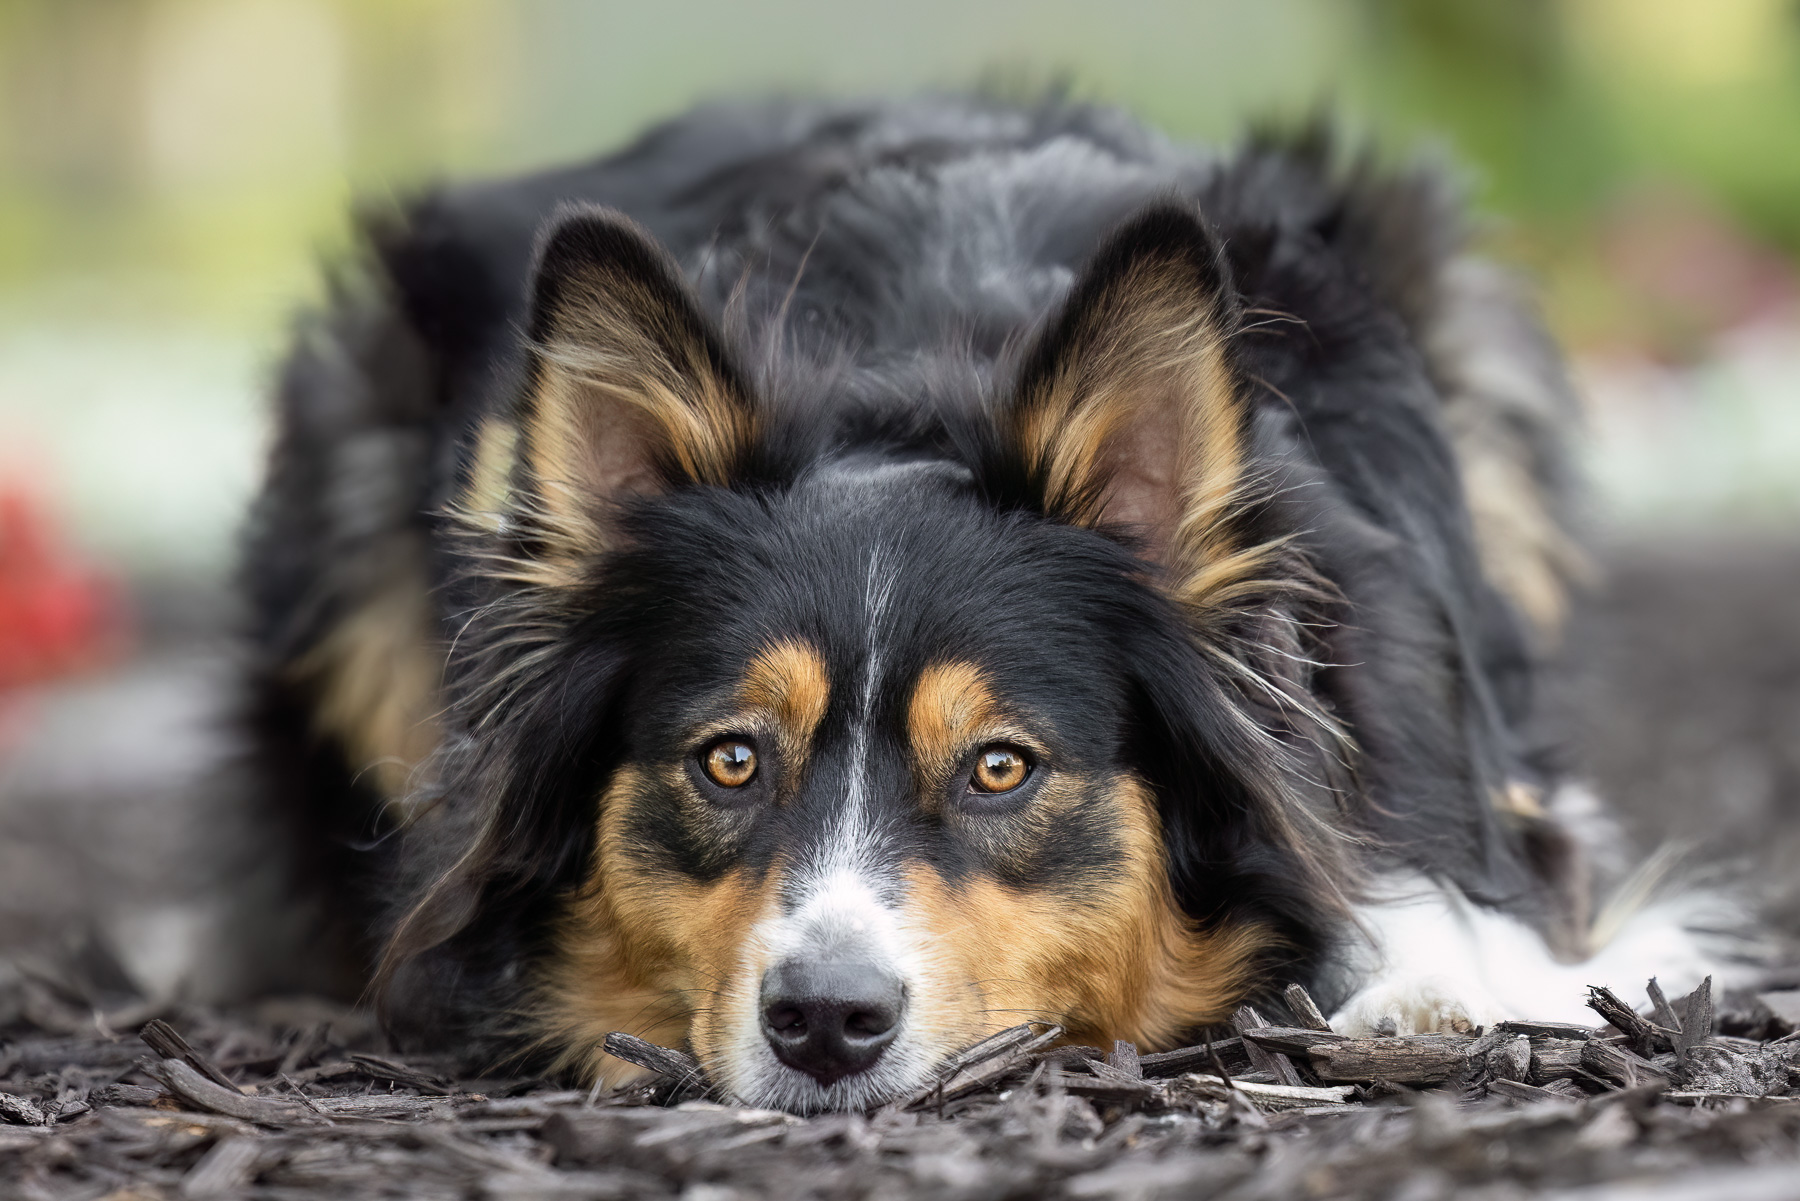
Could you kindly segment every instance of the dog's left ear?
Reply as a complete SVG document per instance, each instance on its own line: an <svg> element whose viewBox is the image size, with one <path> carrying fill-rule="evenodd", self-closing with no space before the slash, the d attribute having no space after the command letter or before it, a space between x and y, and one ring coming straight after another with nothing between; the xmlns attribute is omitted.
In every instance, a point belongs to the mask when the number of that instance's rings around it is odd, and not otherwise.
<svg viewBox="0 0 1800 1201"><path fill-rule="evenodd" d="M608 549L617 539L610 519L621 500L690 483L725 484L749 440L753 414L747 390L677 267L646 231L616 211L588 207L560 212L540 246L532 288L530 380L520 416L517 452L547 558L577 558Z"/></svg>
<svg viewBox="0 0 1800 1201"><path fill-rule="evenodd" d="M1238 525L1249 468L1251 400L1234 362L1231 343L1240 313L1221 249L1196 214L1170 204L1139 215L1114 234L1089 264L1058 318L1049 325L1024 361L1010 415L1012 434L1051 514L1074 523L1120 530L1136 537L1147 556L1165 568L1168 585L1192 601L1238 572L1253 549Z"/></svg>

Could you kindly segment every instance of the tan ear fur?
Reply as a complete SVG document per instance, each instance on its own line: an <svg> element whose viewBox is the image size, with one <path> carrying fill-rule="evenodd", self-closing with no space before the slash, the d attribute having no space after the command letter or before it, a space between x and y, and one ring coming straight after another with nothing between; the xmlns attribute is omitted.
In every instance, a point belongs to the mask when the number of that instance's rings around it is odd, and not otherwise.
<svg viewBox="0 0 1800 1201"><path fill-rule="evenodd" d="M752 418L746 392L675 265L644 230L615 212L590 208L562 213L540 249L534 285L531 379L520 422L517 450L545 560L551 564L584 559L613 545L608 512L617 501L682 483L724 484L750 436Z"/></svg>
<svg viewBox="0 0 1800 1201"><path fill-rule="evenodd" d="M1129 223L1096 255L1063 311L1026 359L1013 411L1014 433L1054 512L1076 523L1121 529L1139 538L1147 556L1165 568L1167 586L1191 605L1218 604L1245 590L1268 557L1264 547L1247 545L1236 519L1250 481L1248 421L1251 403L1232 359L1231 341L1239 319L1225 266L1211 237L1194 214L1174 207L1154 209Z"/></svg>

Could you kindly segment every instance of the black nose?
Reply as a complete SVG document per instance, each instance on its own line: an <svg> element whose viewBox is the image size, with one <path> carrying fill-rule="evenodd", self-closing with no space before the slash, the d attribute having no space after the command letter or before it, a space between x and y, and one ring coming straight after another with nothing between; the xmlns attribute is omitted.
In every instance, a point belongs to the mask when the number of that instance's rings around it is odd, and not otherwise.
<svg viewBox="0 0 1800 1201"><path fill-rule="evenodd" d="M906 1004L905 988L897 975L875 964L861 961L817 962L786 960L766 971L761 990L763 1032L779 1060L827 1086L844 1077L870 1068L895 1039Z"/></svg>

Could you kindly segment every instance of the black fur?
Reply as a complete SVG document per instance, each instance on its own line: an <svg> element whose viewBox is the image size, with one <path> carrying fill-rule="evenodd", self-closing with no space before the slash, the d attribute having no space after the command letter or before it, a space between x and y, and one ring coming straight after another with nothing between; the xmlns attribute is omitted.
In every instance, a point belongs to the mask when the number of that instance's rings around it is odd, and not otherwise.
<svg viewBox="0 0 1800 1201"><path fill-rule="evenodd" d="M1339 170L1319 137L1263 138L1219 159L1174 147L1112 111L1056 102L1020 109L975 99L857 106L784 103L704 109L653 131L626 151L582 168L438 191L369 226L370 267L303 338L282 381L279 443L251 533L248 569L273 755L286 746L332 851L324 858L371 954L429 893L388 982L389 1014L417 1038L503 1038L549 918L590 859L596 786L624 759L681 753L657 742L735 673L763 633L801 628L836 655L855 655L858 564L877 541L900 563L897 643L919 660L948 648L993 664L1013 693L1047 715L1069 764L1133 766L1157 790L1179 903L1200 922L1254 914L1286 940L1281 977L1306 980L1331 1004L1338 919L1319 876L1265 827L1271 787L1313 820L1363 836L1374 855L1448 878L1482 901L1537 916L1548 901L1517 831L1488 802L1505 781L1542 773L1527 752L1533 669L1520 619L1482 575L1424 333L1433 319L1434 281L1460 240L1431 178ZM1124 543L1063 524L995 421L1017 378L1042 371L1082 268L1122 222L1157 206L1177 215L1135 227L1144 240L1199 236L1190 259L1232 309L1236 368L1255 386L1252 434L1267 491L1239 515L1247 536L1291 538L1293 590L1218 635L1292 692L1292 707L1223 676ZM445 513L466 477L473 423L517 403L529 370L533 249L550 215L570 203L621 209L668 249L707 317L709 353L767 409L732 489L679 489L629 507L620 550L592 566L592 593L548 610L482 575ZM437 599L438 639L459 648L446 683L451 736L431 775L431 819L386 840L376 800L335 750L304 738L305 699L283 672L407 556L416 556ZM1105 829L1060 829L1029 864L985 864L1023 879L1094 871ZM676 823L635 832L699 879L722 870L723 854ZM811 828L799 819L750 833L730 854L755 864ZM906 833L953 878L975 854L917 823ZM490 681L527 650L545 653L526 683L499 696ZM536 286L553 289L569 247L551 242ZM1545 433L1544 484L1558 505L1553 435ZM833 781L818 779L806 803L826 806ZM582 259L636 248L578 247Z"/></svg>

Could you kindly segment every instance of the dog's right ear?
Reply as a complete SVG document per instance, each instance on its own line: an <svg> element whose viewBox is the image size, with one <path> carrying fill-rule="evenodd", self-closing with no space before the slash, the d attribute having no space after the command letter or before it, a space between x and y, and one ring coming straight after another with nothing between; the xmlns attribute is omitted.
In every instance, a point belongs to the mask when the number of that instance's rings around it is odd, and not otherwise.
<svg viewBox="0 0 1800 1201"><path fill-rule="evenodd" d="M1242 320L1224 249L1191 207L1164 203L1129 220L1102 245L1077 281L1060 315L1048 323L1024 361L1008 415L1014 440L1040 484L1049 513L1073 524L1116 529L1134 536L1145 557L1160 566L1168 592L1195 616L1225 613L1266 591L1275 546L1248 521L1254 480L1251 433L1257 401L1232 348Z"/></svg>
<svg viewBox="0 0 1800 1201"><path fill-rule="evenodd" d="M613 210L587 207L559 211L539 247L532 284L529 377L515 432L483 429L470 492L504 490L512 504L493 505L496 496L477 496L478 509L524 508L538 545L535 555L547 565L574 565L617 544L614 516L621 501L690 483L726 484L751 438L753 413L747 390L673 260L636 224Z"/></svg>

